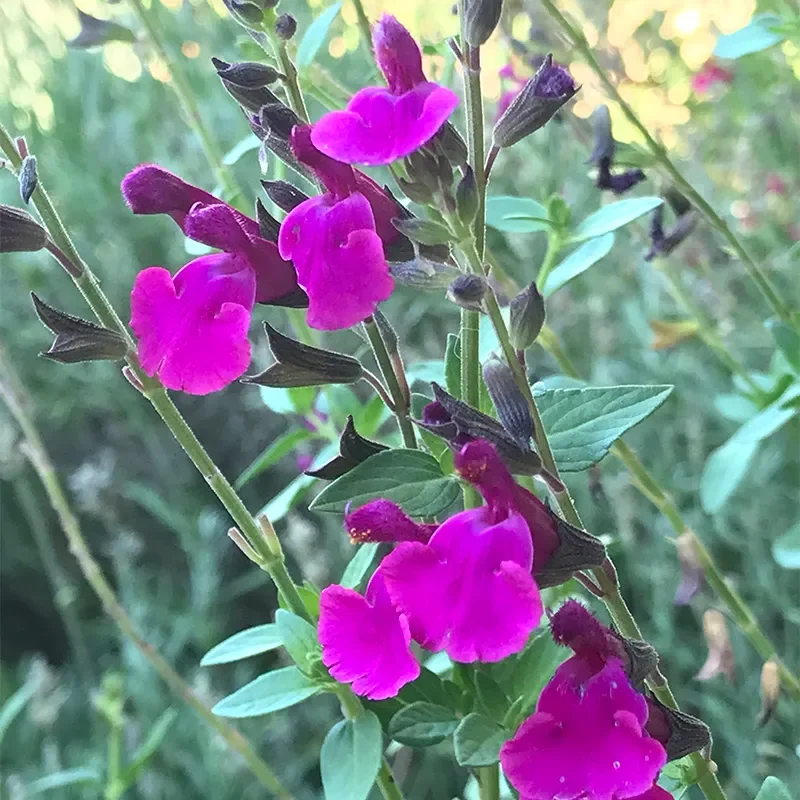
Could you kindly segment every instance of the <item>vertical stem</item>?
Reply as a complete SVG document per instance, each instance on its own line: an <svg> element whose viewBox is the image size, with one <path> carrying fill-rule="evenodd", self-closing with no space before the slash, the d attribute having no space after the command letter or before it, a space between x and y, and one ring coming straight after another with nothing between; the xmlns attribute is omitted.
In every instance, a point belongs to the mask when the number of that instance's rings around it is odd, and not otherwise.
<svg viewBox="0 0 800 800"><path fill-rule="evenodd" d="M275 56L284 75L284 83L290 107L304 123L309 121L309 116L303 95L299 84L297 70L288 52L286 42L279 39L271 28L264 28L265 32L270 40Z"/></svg>
<svg viewBox="0 0 800 800"><path fill-rule="evenodd" d="M21 476L13 481L13 487L20 507L27 520L51 587L55 604L61 618L82 679L87 686L91 685L93 672L92 663L89 651L74 604L77 594L75 588L67 578L54 551L47 523L41 506L27 476ZM0 384L0 393L6 393Z"/></svg>
<svg viewBox="0 0 800 800"><path fill-rule="evenodd" d="M544 259L537 275L536 280L537 289L542 292L546 282L547 278L555 266L559 254L562 247L562 240L560 235L554 231L550 230L547 237L547 248Z"/></svg>
<svg viewBox="0 0 800 800"><path fill-rule="evenodd" d="M669 175L675 185L699 211L711 226L723 236L742 262L749 277L756 285L773 311L780 319L789 324L793 323L791 312L783 302L765 274L728 225L694 187L684 177L671 160L665 148L655 140L630 106L622 97L617 88L597 60L582 32L569 22L559 10L553 0L542 0L542 5L568 38L573 46L599 78L610 95L620 107L625 116L643 137L648 148L656 160Z"/></svg>
<svg viewBox="0 0 800 800"><path fill-rule="evenodd" d="M365 11L362 0L353 0L353 5L355 9L357 18L357 22L361 36L362 44L365 48L369 57L373 59L374 53L374 48L372 38L372 33L369 19Z"/></svg>
<svg viewBox="0 0 800 800"><path fill-rule="evenodd" d="M402 436L405 447L412 449L418 448L414 428L409 417L410 410L407 398L402 390L393 362L374 320L370 317L363 324L364 329L379 367L382 375L391 395L393 403L393 410Z"/></svg>
<svg viewBox="0 0 800 800"><path fill-rule="evenodd" d="M500 777L499 764L494 764L490 766L479 768L476 772L479 786L480 800L500 800L500 786L499 781Z"/></svg>
<svg viewBox="0 0 800 800"><path fill-rule="evenodd" d="M282 800L291 800L291 795L281 784L270 768L260 757L240 732L212 713L194 692L161 656L150 643L143 639L130 618L120 604L111 586L93 557L53 466L48 453L31 416L27 413L7 379L0 386L4 400L23 435L28 456L40 480L83 575L109 615L119 628L177 696L181 698L212 728L222 737L229 747L240 755L254 775L266 789ZM2 364L5 375L9 375L12 366L6 362Z"/></svg>
<svg viewBox="0 0 800 800"><path fill-rule="evenodd" d="M130 4L145 30L152 45L161 59L168 67L171 77L171 84L177 96L189 124L200 140L206 159L229 198L234 196L239 192L236 183L229 169L224 165L222 151L212 132L203 119L191 87L178 61L171 58L158 23L153 17L153 7L147 8L142 0L130 0Z"/></svg>

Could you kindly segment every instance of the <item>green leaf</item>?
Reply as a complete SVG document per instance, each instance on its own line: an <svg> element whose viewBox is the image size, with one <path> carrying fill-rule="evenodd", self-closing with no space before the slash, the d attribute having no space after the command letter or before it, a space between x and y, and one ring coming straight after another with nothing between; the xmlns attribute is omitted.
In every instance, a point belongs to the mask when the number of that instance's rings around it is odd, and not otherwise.
<svg viewBox="0 0 800 800"><path fill-rule="evenodd" d="M344 572L340 583L343 587L357 589L377 557L379 549L379 543L365 543L359 546L355 554L348 564Z"/></svg>
<svg viewBox="0 0 800 800"><path fill-rule="evenodd" d="M458 335L450 333L447 336L444 366L445 372L445 385L448 392L456 397L460 397L461 393L461 383L460 372L461 368L460 345L460 339Z"/></svg>
<svg viewBox="0 0 800 800"><path fill-rule="evenodd" d="M601 236L617 229L640 217L664 203L662 199L657 197L636 197L612 203L601 208L584 219L573 232L569 241L575 243Z"/></svg>
<svg viewBox="0 0 800 800"><path fill-rule="evenodd" d="M788 324L779 320L771 319L766 322L765 325L772 335L778 347L785 357L787 362L791 368L796 374L800 374L800 334L796 331Z"/></svg>
<svg viewBox="0 0 800 800"><path fill-rule="evenodd" d="M587 270L609 253L614 243L614 233L609 233L587 241L575 250L554 268L545 281L542 291L543 297L548 297L564 285Z"/></svg>
<svg viewBox="0 0 800 800"><path fill-rule="evenodd" d="M288 388L259 386L259 390L261 401L276 414L283 415L291 413L305 414L311 411L318 391L315 387L296 387Z"/></svg>
<svg viewBox="0 0 800 800"><path fill-rule="evenodd" d="M150 730L145 740L136 750L131 761L125 768L120 777L120 783L126 787L132 786L141 770L147 766L163 742L170 728L179 714L175 709L168 708L157 720Z"/></svg>
<svg viewBox="0 0 800 800"><path fill-rule="evenodd" d="M546 230L550 227L547 209L539 203L531 199L511 196L497 196L487 198L486 205L486 224L500 231L512 233L522 233Z"/></svg>
<svg viewBox="0 0 800 800"><path fill-rule="evenodd" d="M28 682L15 691L3 704L0 714L0 742L1 744L8 729L18 715L22 712L26 705L33 695L35 688L33 682Z"/></svg>
<svg viewBox="0 0 800 800"><path fill-rule="evenodd" d="M456 759L460 766L469 767L475 767L488 766L498 762L499 751L506 739L506 731L486 717L477 713L471 713L462 719L454 734L454 747Z"/></svg>
<svg viewBox="0 0 800 800"><path fill-rule="evenodd" d="M213 707L212 712L219 716L231 718L241 718L261 716L295 705L320 692L321 688L295 666L290 666L262 674L257 678L221 700Z"/></svg>
<svg viewBox="0 0 800 800"><path fill-rule="evenodd" d="M278 609L275 615L276 626L283 645L300 669L304 670L308 667L310 662L319 652L319 643L316 628L308 622L290 611Z"/></svg>
<svg viewBox="0 0 800 800"><path fill-rule="evenodd" d="M262 142L251 133L240 141L223 156L223 164L230 166L234 165L247 153L258 148Z"/></svg>
<svg viewBox="0 0 800 800"><path fill-rule="evenodd" d="M481 709L489 718L501 723L509 709L510 705L509 698L497 682L484 672L477 672L474 679L476 692Z"/></svg>
<svg viewBox="0 0 800 800"><path fill-rule="evenodd" d="M95 769L80 767L55 772L37 779L25 785L25 796L30 796L47 792L53 789L60 789L67 786L90 783L99 785L103 778Z"/></svg>
<svg viewBox="0 0 800 800"><path fill-rule="evenodd" d="M800 522L798 522L788 531L773 542L772 549L773 559L782 567L788 569L800 569Z"/></svg>
<svg viewBox="0 0 800 800"><path fill-rule="evenodd" d="M745 423L728 441L711 453L705 464L700 482L700 496L703 507L709 513L716 513L739 485L746 474L760 442L769 437L800 411L800 409L782 406L785 402L798 394L790 390Z"/></svg>
<svg viewBox="0 0 800 800"><path fill-rule="evenodd" d="M325 800L366 800L377 776L383 751L383 736L379 720L372 711L364 711L353 719L342 720L331 728L322 745L320 756L320 766Z"/></svg>
<svg viewBox="0 0 800 800"><path fill-rule="evenodd" d="M234 485L237 490L241 489L244 485L270 467L277 463L283 457L291 452L302 442L312 438L314 434L305 428L298 428L282 435L269 444L266 448L237 478Z"/></svg>
<svg viewBox="0 0 800 800"><path fill-rule="evenodd" d="M414 747L427 747L441 742L453 733L459 724L459 720L450 709L443 706L425 702L416 702L403 708L392 717L388 727L388 733L391 738L399 743Z"/></svg>
<svg viewBox="0 0 800 800"><path fill-rule="evenodd" d="M218 644L205 654L200 663L201 667L233 662L275 649L283 645L275 624L264 624L241 631Z"/></svg>
<svg viewBox="0 0 800 800"><path fill-rule="evenodd" d="M604 458L612 444L626 432L651 414L667 399L673 387L666 385L631 385L612 387L593 387L582 389L557 389L546 391L537 397L543 422L558 466L563 471L569 472L587 469Z"/></svg>
<svg viewBox="0 0 800 800"><path fill-rule="evenodd" d="M792 796L784 782L773 776L767 776L764 780L756 796L755 800L792 800Z"/></svg>
<svg viewBox="0 0 800 800"><path fill-rule="evenodd" d="M717 395L714 399L714 406L719 413L726 418L734 422L743 423L747 421L758 413L759 407L750 399L741 395L732 393Z"/></svg>
<svg viewBox="0 0 800 800"><path fill-rule="evenodd" d="M331 26L342 6L342 2L337 2L329 7L309 25L298 46L296 57L296 66L300 69L307 67L312 63L327 37Z"/></svg>
<svg viewBox="0 0 800 800"><path fill-rule="evenodd" d="M748 54L764 50L782 41L784 36L770 29L782 23L782 19L774 14L756 14L748 25L730 34L720 36L717 40L714 50L714 55L720 58L735 59Z"/></svg>
<svg viewBox="0 0 800 800"><path fill-rule="evenodd" d="M397 699L405 705L410 705L416 702L425 702L435 705L447 705L448 696L444 687L444 681L435 673L426 667L423 667L418 678L401 689Z"/></svg>
<svg viewBox="0 0 800 800"><path fill-rule="evenodd" d="M459 484L455 479L444 476L436 459L421 451L404 449L393 449L372 456L325 488L309 507L315 510L339 513L344 513L349 502L358 507L375 498L383 498L397 502L410 516L431 516L445 510L455 501L460 491Z"/></svg>

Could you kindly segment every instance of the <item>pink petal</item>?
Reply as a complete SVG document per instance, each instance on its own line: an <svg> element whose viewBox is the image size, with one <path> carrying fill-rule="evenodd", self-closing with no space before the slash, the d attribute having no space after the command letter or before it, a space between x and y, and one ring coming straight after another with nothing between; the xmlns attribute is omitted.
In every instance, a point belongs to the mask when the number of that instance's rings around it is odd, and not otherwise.
<svg viewBox="0 0 800 800"><path fill-rule="evenodd" d="M409 518L397 504L385 499L375 499L345 516L345 525L352 540L359 542L389 542L416 541L427 543L436 527L435 525L420 524Z"/></svg>
<svg viewBox="0 0 800 800"><path fill-rule="evenodd" d="M131 297L131 325L139 341L138 352L142 369L151 376L157 374L166 387L194 394L205 394L219 390L242 375L250 363L250 346L247 336L255 292L255 276L246 259L236 255L218 254L199 258L186 265L172 278L166 270L156 267L146 269L137 275Z"/></svg>
<svg viewBox="0 0 800 800"><path fill-rule="evenodd" d="M642 794L638 795L630 800L673 800L672 794L655 783L653 786Z"/></svg>
<svg viewBox="0 0 800 800"><path fill-rule="evenodd" d="M434 83L425 82L402 94L395 95L380 87L369 87L361 90L351 99L345 111L334 111L327 114L314 126L311 136L315 146L330 157L348 163L363 163L369 165L383 165L408 155L431 139L447 120L458 103L458 97L451 90Z"/></svg>
<svg viewBox="0 0 800 800"><path fill-rule="evenodd" d="M526 800L575 800L622 800L640 795L650 789L666 759L664 748L644 733L640 724L646 717L646 702L631 685L620 664L617 660L610 663L599 673L580 686L557 673L542 693L536 712L501 749L500 760L507 778Z"/></svg>
<svg viewBox="0 0 800 800"><path fill-rule="evenodd" d="M322 659L335 679L344 683L351 683L354 693L376 701L395 696L402 686L418 677L420 668L410 649L410 637L407 620L392 605L379 570L372 577L365 598L353 590L336 585L327 587L320 595L319 637L322 648Z"/></svg>
<svg viewBox="0 0 800 800"><path fill-rule="evenodd" d="M392 92L399 93L407 91L426 80L422 68L422 55L418 45L406 28L393 15L385 14L373 27L373 43L378 63Z"/></svg>
<svg viewBox="0 0 800 800"><path fill-rule="evenodd" d="M237 215L231 207L225 204L217 202L212 205L202 205L193 207L185 222L184 231L189 238L215 248L228 252L244 251L249 247L250 241L239 221L243 215Z"/></svg>

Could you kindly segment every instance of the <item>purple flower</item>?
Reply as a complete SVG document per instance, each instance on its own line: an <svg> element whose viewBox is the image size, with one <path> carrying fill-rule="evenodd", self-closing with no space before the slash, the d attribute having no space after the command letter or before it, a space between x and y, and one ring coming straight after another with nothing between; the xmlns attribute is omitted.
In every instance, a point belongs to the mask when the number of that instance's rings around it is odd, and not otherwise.
<svg viewBox="0 0 800 800"><path fill-rule="evenodd" d="M520 793L521 800L551 800L555 798L590 800L658 800L668 797L654 782L667 759L665 748L645 731L648 715L648 701L632 684L616 645L619 640L576 601L567 601L552 618L551 627L555 640L572 648L576 654L559 667L541 694L534 715L527 719L500 751L500 762L509 781Z"/></svg>
<svg viewBox="0 0 800 800"><path fill-rule="evenodd" d="M344 162L377 165L388 164L413 152L430 140L442 127L458 104L458 96L451 90L426 80L422 67L422 56L418 46L410 34L393 16L385 14L374 28L373 39L377 60L389 87L367 87L356 93L344 111L334 111L327 114L314 126L312 137L315 146L328 156Z"/></svg>
<svg viewBox="0 0 800 800"><path fill-rule="evenodd" d="M351 327L372 315L378 303L389 298L394 286L384 252L384 240L399 237L398 232L390 233L391 218L397 216L396 205L374 182L345 164L334 161L318 151L312 142L312 128L298 125L291 133L291 146L297 158L313 170L325 187L326 193L305 200L291 211L281 225L278 242L281 257L292 259L296 267L298 282L309 296L308 325L319 329L333 330Z"/></svg>
<svg viewBox="0 0 800 800"><path fill-rule="evenodd" d="M219 390L242 375L249 365L250 349L247 334L253 302L272 302L298 289L293 264L281 258L274 243L262 237L257 223L203 190L186 183L176 176L156 165L142 164L124 177L121 189L127 203L135 214L169 214L188 237L224 251L191 261L173 277L162 267L152 267L138 273L131 296L131 324L139 342L139 358L143 369L150 376L158 374L165 387L194 394L204 394Z"/></svg>
<svg viewBox="0 0 800 800"><path fill-rule="evenodd" d="M336 584L321 591L320 602L319 637L322 648L322 660L337 681L351 684L355 693L373 700L379 700L395 696L404 685L416 679L420 673L420 668L410 649L409 624L404 614L397 611L389 597L381 570L375 572L368 585L365 596Z"/></svg>

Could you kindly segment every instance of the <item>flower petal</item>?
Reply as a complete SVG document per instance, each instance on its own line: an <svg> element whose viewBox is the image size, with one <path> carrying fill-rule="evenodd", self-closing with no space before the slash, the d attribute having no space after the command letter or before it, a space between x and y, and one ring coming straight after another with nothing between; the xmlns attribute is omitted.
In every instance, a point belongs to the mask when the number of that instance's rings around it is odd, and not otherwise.
<svg viewBox="0 0 800 800"><path fill-rule="evenodd" d="M371 579L365 598L353 590L336 585L327 587L321 594L320 603L319 638L322 646L322 659L334 678L340 682L351 683L354 693L376 700L395 696L402 686L418 677L421 668L410 650L410 637L407 620L392 606L379 569Z"/></svg>
<svg viewBox="0 0 800 800"><path fill-rule="evenodd" d="M393 93L405 92L426 80L422 68L422 55L419 47L407 29L392 15L385 13L373 27L373 43L377 61Z"/></svg>
<svg viewBox="0 0 800 800"><path fill-rule="evenodd" d="M229 253L200 257L186 265L172 278L166 269L155 267L144 270L137 275L131 297L131 325L139 341L138 353L142 369L151 376L157 373L166 387L194 394L205 394L221 389L245 373L250 360L250 346L247 336L255 292L255 276L246 259Z"/></svg>
<svg viewBox="0 0 800 800"><path fill-rule="evenodd" d="M436 527L435 525L420 524L408 517L398 505L386 499L375 499L345 516L345 525L352 540L359 542L389 542L416 541L427 543Z"/></svg>

